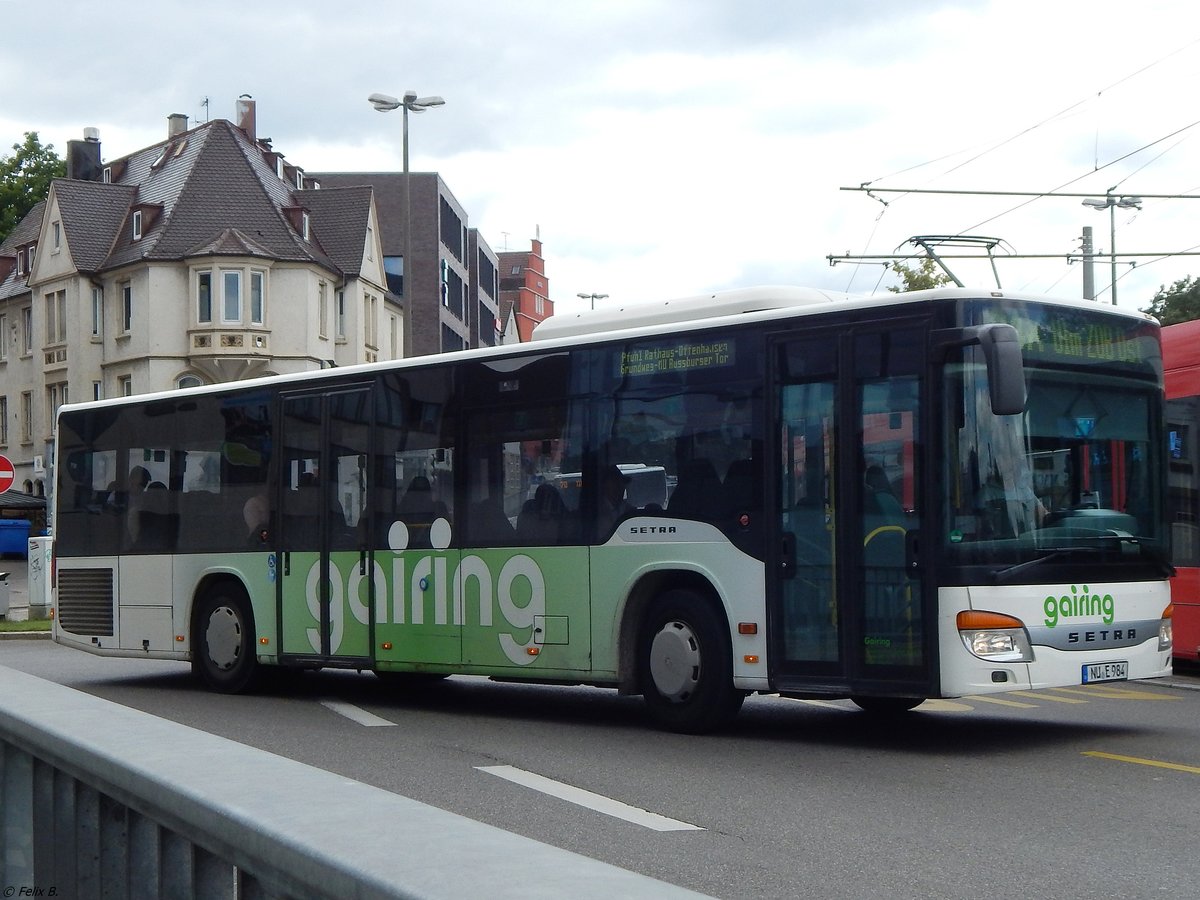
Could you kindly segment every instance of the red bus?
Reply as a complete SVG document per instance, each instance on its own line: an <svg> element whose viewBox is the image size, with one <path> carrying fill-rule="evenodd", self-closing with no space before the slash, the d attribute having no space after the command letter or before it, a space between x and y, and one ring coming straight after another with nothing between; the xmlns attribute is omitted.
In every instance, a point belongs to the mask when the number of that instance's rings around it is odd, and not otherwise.
<svg viewBox="0 0 1200 900"><path fill-rule="evenodd" d="M1174 648L1174 660L1200 663L1200 320L1169 326L1162 329L1168 426L1169 506L1173 559L1178 572L1172 581Z"/></svg>

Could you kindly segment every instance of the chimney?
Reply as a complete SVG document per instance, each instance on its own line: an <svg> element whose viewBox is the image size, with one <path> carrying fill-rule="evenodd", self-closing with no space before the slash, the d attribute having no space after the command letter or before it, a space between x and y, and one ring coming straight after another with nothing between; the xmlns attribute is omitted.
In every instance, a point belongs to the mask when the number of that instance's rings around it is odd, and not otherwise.
<svg viewBox="0 0 1200 900"><path fill-rule="evenodd" d="M256 103L249 94L243 94L238 99L236 105L236 126L243 130L251 142L256 142Z"/></svg>
<svg viewBox="0 0 1200 900"><path fill-rule="evenodd" d="M173 139L188 130L188 116L178 113L173 113L168 116L168 139Z"/></svg>
<svg viewBox="0 0 1200 900"><path fill-rule="evenodd" d="M84 140L68 140L67 145L67 178L90 181L100 181L103 176L99 131L93 127L84 128Z"/></svg>

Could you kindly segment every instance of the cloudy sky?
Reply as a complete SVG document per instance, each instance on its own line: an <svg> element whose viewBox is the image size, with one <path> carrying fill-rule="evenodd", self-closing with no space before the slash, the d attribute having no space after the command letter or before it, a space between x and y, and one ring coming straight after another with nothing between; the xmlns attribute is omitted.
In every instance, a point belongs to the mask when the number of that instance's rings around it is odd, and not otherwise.
<svg viewBox="0 0 1200 900"><path fill-rule="evenodd" d="M0 0L6 36L0 47L0 156L32 130L61 153L88 125L100 129L104 159L114 159L164 139L168 114L233 119L236 97L250 93L257 102L258 133L308 171L400 170L400 113L379 114L365 101L370 93L442 95L447 105L410 119L410 168L439 171L493 249L525 249L536 232L543 242L552 295L562 309L579 307L578 293L608 293L608 305L759 284L796 284L869 294L896 283L879 262L829 264L828 256L905 253L912 235L975 234L1003 240L997 252L1050 255L1044 259L1001 259L996 266L1004 288L1081 297L1083 265L1067 263L1090 224L1098 252L1110 249L1110 213L1084 207L1079 197L944 195L929 191L1000 191L1143 195L1142 209L1115 211L1117 252L1144 255L1119 263L1118 305L1145 307L1159 286L1200 271L1200 248L1200 6L1192 0L1092 0L1087 4L1040 0L893 2L889 0L463 0L194 2L123 0L107 5L58 0ZM960 260L951 265L967 285L995 286L987 261ZM1108 259L1095 268L1096 288L1110 299ZM863 184L912 192L846 191Z"/></svg>

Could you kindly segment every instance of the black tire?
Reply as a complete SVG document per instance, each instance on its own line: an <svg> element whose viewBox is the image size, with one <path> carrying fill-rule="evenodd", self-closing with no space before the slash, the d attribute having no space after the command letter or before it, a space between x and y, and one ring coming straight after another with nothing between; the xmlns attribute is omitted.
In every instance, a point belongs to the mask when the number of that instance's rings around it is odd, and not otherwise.
<svg viewBox="0 0 1200 900"><path fill-rule="evenodd" d="M924 698L873 696L854 696L850 699L863 711L874 714L889 715L895 715L907 712L915 708L924 702Z"/></svg>
<svg viewBox="0 0 1200 900"><path fill-rule="evenodd" d="M677 589L664 593L652 603L642 627L638 651L639 683L647 707L656 724L670 731L692 734L705 733L727 725L738 714L746 694L734 688L732 681L732 655L726 622L707 599L693 591Z"/></svg>
<svg viewBox="0 0 1200 900"><path fill-rule="evenodd" d="M224 693L241 693L257 685L261 670L257 662L253 619L248 600L241 589L225 583L210 590L199 600L194 621L192 669L208 689Z"/></svg>

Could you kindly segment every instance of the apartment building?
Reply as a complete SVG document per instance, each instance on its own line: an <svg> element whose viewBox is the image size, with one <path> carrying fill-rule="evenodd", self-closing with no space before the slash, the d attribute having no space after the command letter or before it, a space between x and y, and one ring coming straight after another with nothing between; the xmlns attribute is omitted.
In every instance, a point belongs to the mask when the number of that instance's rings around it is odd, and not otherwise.
<svg viewBox="0 0 1200 900"><path fill-rule="evenodd" d="M370 187L324 188L255 134L255 102L244 98L238 102L238 123L217 119L189 129L185 116L169 116L164 141L117 160L102 160L99 136L91 129L67 148L68 173L0 246L0 450L17 465L16 488L44 494L56 409L63 403L370 362L402 355L404 311L401 299L387 289L377 210Z"/></svg>
<svg viewBox="0 0 1200 900"><path fill-rule="evenodd" d="M412 263L411 355L425 355L496 344L499 290L497 256L477 230L469 227L467 213L438 173L414 172L409 175L411 185ZM379 214L385 268L389 289L398 297L404 297L404 173L322 173L312 175L325 187L349 188L367 186L372 189Z"/></svg>

